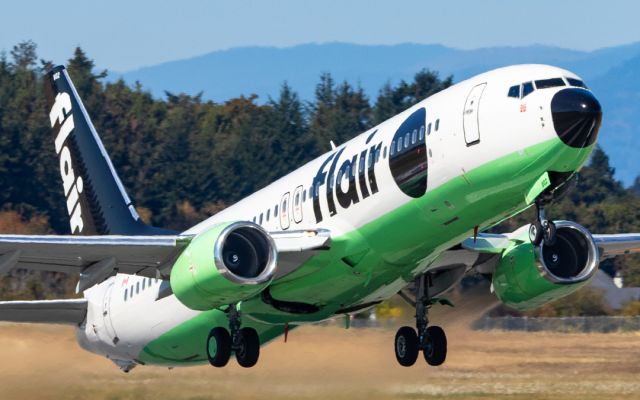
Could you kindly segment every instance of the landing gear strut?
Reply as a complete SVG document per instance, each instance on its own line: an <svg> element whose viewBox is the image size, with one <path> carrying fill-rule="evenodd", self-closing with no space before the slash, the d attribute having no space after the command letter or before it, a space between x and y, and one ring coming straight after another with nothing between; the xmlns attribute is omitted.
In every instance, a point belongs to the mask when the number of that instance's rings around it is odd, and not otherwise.
<svg viewBox="0 0 640 400"><path fill-rule="evenodd" d="M210 364L215 367L224 367L228 362L233 351L239 365L246 368L253 367L258 361L260 350L260 342L258 333L255 329L248 327L241 328L241 322L240 313L235 304L231 304L227 311L229 322L229 331L223 327L213 328L209 334L207 341L207 354Z"/></svg>
<svg viewBox="0 0 640 400"><path fill-rule="evenodd" d="M417 278L416 283L416 329L406 326L400 328L397 332L395 339L395 352L397 360L399 364L406 367L411 366L415 363L421 350L422 350L425 361L430 365L435 366L441 365L446 359L447 347L447 340L443 329L438 326L428 326L428 310L431 306L431 300L428 295L427 286L430 275L426 274Z"/></svg>
<svg viewBox="0 0 640 400"><path fill-rule="evenodd" d="M556 241L556 227L554 223L546 219L545 216L544 204L540 202L536 202L536 209L537 219L530 225L529 232L529 238L534 246L540 246L544 240L544 243L550 246L554 245Z"/></svg>

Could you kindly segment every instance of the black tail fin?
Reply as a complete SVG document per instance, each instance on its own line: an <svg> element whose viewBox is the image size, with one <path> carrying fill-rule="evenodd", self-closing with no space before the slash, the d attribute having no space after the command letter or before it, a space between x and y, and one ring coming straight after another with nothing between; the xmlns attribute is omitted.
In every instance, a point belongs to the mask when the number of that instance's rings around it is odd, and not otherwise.
<svg viewBox="0 0 640 400"><path fill-rule="evenodd" d="M174 233L145 225L140 219L120 180L86 111L64 66L57 66L48 73L49 82L48 99L50 107L50 119L53 131L55 150L60 162L60 171L73 235L154 235Z"/></svg>

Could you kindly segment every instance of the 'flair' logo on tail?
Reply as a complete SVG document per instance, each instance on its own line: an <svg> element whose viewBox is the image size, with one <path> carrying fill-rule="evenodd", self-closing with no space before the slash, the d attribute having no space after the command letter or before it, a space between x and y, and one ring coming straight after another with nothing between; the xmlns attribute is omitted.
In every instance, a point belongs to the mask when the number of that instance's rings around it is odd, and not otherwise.
<svg viewBox="0 0 640 400"><path fill-rule="evenodd" d="M62 178L68 213L70 218L71 234L79 234L83 233L84 223L82 216L82 210L80 202L80 195L83 190L83 182L82 177L76 177L72 162L71 153L66 143L68 137L74 129L74 121L72 111L72 105L70 97L68 93L62 92L57 94L55 101L50 112L50 118L51 126L55 127L56 123L60 124L60 127L55 138L55 150L59 157L60 165L60 173Z"/></svg>

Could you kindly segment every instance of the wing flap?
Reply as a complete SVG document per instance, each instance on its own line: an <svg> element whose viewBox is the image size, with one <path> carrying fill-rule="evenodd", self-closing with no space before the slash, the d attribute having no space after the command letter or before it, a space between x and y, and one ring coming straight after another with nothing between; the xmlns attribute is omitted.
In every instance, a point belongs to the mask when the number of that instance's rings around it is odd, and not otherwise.
<svg viewBox="0 0 640 400"><path fill-rule="evenodd" d="M278 280L295 271L300 267L308 260L320 251L328 249L331 244L331 240L330 231L321 229L315 230L290 231L272 232L270 233L276 245L278 252L278 266L273 280Z"/></svg>
<svg viewBox="0 0 640 400"><path fill-rule="evenodd" d="M66 299L62 300L19 301L4 301L0 302L0 321L30 323L74 324L76 325L83 322L87 311L87 301L84 299Z"/></svg>

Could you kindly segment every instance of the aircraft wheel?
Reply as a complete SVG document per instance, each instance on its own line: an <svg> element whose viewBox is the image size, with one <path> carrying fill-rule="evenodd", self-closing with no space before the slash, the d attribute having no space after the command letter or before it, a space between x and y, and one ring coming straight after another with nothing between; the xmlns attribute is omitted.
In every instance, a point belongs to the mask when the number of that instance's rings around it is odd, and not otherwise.
<svg viewBox="0 0 640 400"><path fill-rule="evenodd" d="M543 226L543 237L544 243L550 246L553 246L556 242L556 228L555 224L551 221L544 221Z"/></svg>
<svg viewBox="0 0 640 400"><path fill-rule="evenodd" d="M440 365L445 361L447 352L447 340L443 329L438 326L431 326L426 329L425 342L423 345L423 354L426 361L429 365L434 366Z"/></svg>
<svg viewBox="0 0 640 400"><path fill-rule="evenodd" d="M543 237L543 227L541 222L537 220L530 225L529 232L529 238L531 242L534 246L538 246L542 243Z"/></svg>
<svg viewBox="0 0 640 400"><path fill-rule="evenodd" d="M207 356L210 364L215 367L223 367L229 362L231 351L231 338L229 333L225 328L217 327L210 331L207 341Z"/></svg>
<svg viewBox="0 0 640 400"><path fill-rule="evenodd" d="M417 361L419 350L417 333L412 327L404 326L397 331L395 338L395 354L399 364L406 367L412 366Z"/></svg>
<svg viewBox="0 0 640 400"><path fill-rule="evenodd" d="M258 361L260 350L260 343L259 336L256 330L252 328L245 327L245 328L240 329L239 335L240 333L239 347L235 352L235 354L238 364L243 367L248 368L253 367Z"/></svg>

